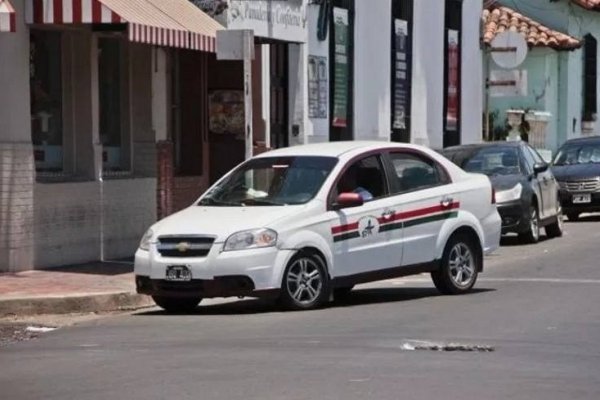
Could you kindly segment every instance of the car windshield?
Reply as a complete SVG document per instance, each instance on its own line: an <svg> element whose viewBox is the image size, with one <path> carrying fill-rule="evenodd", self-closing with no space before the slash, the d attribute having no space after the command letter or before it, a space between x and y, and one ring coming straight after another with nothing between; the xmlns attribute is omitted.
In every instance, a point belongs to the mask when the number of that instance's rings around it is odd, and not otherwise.
<svg viewBox="0 0 600 400"><path fill-rule="evenodd" d="M521 173L519 158L518 148L506 146L495 146L482 148L466 156L458 165L462 167L465 171L470 172L481 173L489 176L500 175L512 175Z"/></svg>
<svg viewBox="0 0 600 400"><path fill-rule="evenodd" d="M600 163L600 143L590 144L568 145L560 149L555 158L553 164L557 166L566 165L586 164L591 163Z"/></svg>
<svg viewBox="0 0 600 400"><path fill-rule="evenodd" d="M276 206L305 204L315 196L334 167L339 159L331 157L299 156L297 157L281 157L257 158L244 163L225 179L209 191L200 201L197 205L210 206Z"/></svg>

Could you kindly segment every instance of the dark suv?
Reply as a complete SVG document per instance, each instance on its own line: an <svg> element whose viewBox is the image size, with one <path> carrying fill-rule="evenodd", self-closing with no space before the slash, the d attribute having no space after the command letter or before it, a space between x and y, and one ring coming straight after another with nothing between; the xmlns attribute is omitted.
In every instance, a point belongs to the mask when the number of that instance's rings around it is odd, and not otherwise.
<svg viewBox="0 0 600 400"><path fill-rule="evenodd" d="M548 165L535 150L523 141L514 142L494 142L450 147L440 151L443 155L468 172L480 173L488 175L496 192L497 209L502 219L502 233L517 233L523 242L533 243L539 241L540 227L545 227L547 237L555 237L562 236L563 226L561 205L559 200L557 183Z"/></svg>
<svg viewBox="0 0 600 400"><path fill-rule="evenodd" d="M578 219L580 214L586 212L600 212L600 136L594 136L569 140L560 148L553 162L552 170L559 183L561 201L565 213L569 219L573 221Z"/></svg>

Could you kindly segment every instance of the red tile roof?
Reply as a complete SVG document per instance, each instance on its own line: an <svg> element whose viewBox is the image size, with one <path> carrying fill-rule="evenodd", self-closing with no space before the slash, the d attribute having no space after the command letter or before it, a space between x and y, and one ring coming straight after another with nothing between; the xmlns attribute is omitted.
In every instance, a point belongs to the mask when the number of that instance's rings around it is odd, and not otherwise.
<svg viewBox="0 0 600 400"><path fill-rule="evenodd" d="M591 10L600 11L600 0L572 0L572 2L586 9Z"/></svg>
<svg viewBox="0 0 600 400"><path fill-rule="evenodd" d="M526 39L529 46L536 47L549 47L558 50L570 50L578 48L582 45L580 40L560 32L551 29L529 18L510 8L495 4L491 4L486 7L483 12L483 39L488 46L496 36L498 34L505 31L513 31L521 33ZM582 1L594 1L592 0L579 0ZM599 4L600 0L596 0Z"/></svg>

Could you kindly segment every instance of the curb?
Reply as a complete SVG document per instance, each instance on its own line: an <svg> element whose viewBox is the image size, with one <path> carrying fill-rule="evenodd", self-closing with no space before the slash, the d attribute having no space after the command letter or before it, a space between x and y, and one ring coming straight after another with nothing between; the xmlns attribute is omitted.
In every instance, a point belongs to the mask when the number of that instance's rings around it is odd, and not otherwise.
<svg viewBox="0 0 600 400"><path fill-rule="evenodd" d="M133 292L120 292L118 293L81 295L62 297L47 297L14 299L0 300L0 317L13 316L11 315L26 316L48 314L60 314L79 313L104 312L135 309L153 306L154 304L151 297Z"/></svg>

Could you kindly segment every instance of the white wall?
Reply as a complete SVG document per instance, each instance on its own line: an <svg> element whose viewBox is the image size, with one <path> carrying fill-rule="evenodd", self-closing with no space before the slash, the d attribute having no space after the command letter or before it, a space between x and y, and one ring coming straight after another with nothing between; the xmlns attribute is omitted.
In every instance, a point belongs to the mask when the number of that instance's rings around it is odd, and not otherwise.
<svg viewBox="0 0 600 400"><path fill-rule="evenodd" d="M354 139L359 140L363 139L376 140L389 140L391 129L391 98L391 0L364 1L358 0L355 2L354 67ZM416 4L423 1L415 0Z"/></svg>
<svg viewBox="0 0 600 400"><path fill-rule="evenodd" d="M413 48L412 101L411 139L413 143L430 146L434 148L441 148L443 144L443 116L444 74L444 8L442 2L424 1L414 0Z"/></svg>
<svg viewBox="0 0 600 400"><path fill-rule="evenodd" d="M462 55L461 59L462 67L461 94L461 144L474 143L482 142L482 133L483 93L482 89L484 80L483 72L482 53L480 46L480 22L483 9L481 0L463 0L462 37L461 36L462 48Z"/></svg>
<svg viewBox="0 0 600 400"><path fill-rule="evenodd" d="M33 264L32 252L33 240L32 224L33 216L33 197L32 184L34 179L33 156L33 149L31 145L31 137L29 85L29 32L23 21L24 0L11 1L17 12L16 33L0 33L0 272L31 268Z"/></svg>

